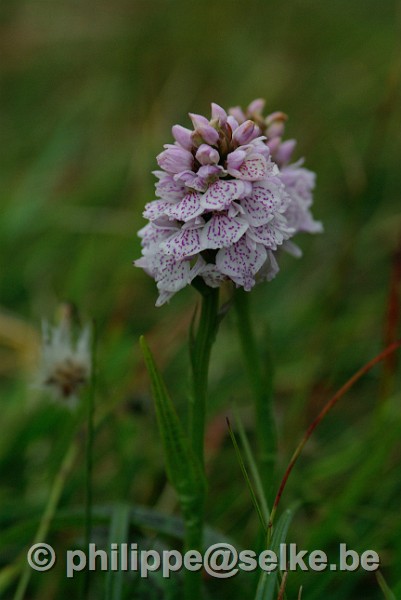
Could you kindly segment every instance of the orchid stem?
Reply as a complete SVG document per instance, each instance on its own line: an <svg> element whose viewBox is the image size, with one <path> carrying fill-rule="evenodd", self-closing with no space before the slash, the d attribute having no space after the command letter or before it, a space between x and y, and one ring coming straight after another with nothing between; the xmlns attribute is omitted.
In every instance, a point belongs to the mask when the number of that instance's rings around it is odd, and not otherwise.
<svg viewBox="0 0 401 600"><path fill-rule="evenodd" d="M218 288L210 288L200 280L194 280L193 285L202 295L201 313L196 333L191 332L190 347L190 353L192 373L192 392L189 417L189 434L192 447L195 454L203 471L205 471L204 444L207 403L208 376L211 351L217 332L219 320L218 316L219 294ZM203 531L206 493L199 492L196 502L191 505L184 516L186 524L185 544L185 550L194 550L203 551ZM201 600L201 573L186 570L184 578L184 595L186 600Z"/></svg>
<svg viewBox="0 0 401 600"><path fill-rule="evenodd" d="M197 331L191 342L192 388L192 401L190 407L190 437L193 449L201 464L204 468L204 437L207 405L206 404L208 381L209 366L211 350L216 336L218 325L218 305L219 299L218 288L211 288L197 282L196 286L202 297L202 302L201 313Z"/></svg>

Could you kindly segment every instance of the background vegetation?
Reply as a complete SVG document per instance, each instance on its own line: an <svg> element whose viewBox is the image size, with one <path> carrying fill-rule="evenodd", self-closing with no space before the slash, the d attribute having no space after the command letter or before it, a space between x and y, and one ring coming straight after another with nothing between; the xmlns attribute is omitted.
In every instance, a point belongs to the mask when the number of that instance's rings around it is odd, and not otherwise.
<svg viewBox="0 0 401 600"><path fill-rule="evenodd" d="M208 114L211 100L228 107L265 96L268 111L282 110L290 116L286 136L298 138L298 153L318 175L314 214L325 224L325 234L299 240L305 254L301 261L282 255L280 276L252 292L252 310L262 351L270 344L276 361L276 409L280 447L278 478L298 441L324 401L357 369L399 333L398 316L401 272L400 151L400 6L394 1L365 0L322 2L318 0L189 2L182 0L57 2L12 0L1 7L2 91L2 148L0 236L1 285L0 318L1 431L0 448L1 597L12 598L22 553L29 545L72 433L73 420L62 408L48 403L32 387L41 318L52 318L60 302L75 303L83 320L96 319L98 330L98 362L97 425L94 462L94 502L104 511L96 513L96 541L106 544L109 533L109 512L116 503L152 509L133 516L130 538L146 546L160 544L179 547L180 528L170 516L176 513L176 499L166 482L162 454L146 375L137 340L145 332L180 410L185 411L188 369L187 329L198 295L188 287L163 308L155 309L155 283L130 263L141 253L136 232L143 224L142 206L153 197L155 156L171 138L170 127L176 122L188 125L187 111ZM401 597L401 440L401 398L396 360L376 369L353 389L316 432L291 477L281 508L300 502L287 539L307 548L322 548L335 557L339 541L359 551L374 547L382 558L382 571L397 598ZM207 517L211 526L244 548L258 543L258 521L226 431L225 416L236 401L252 443L254 426L250 394L240 355L233 314L226 315L212 358L208 444L210 481ZM287 596L293 600L302 584L304 600L377 599L383 597L374 574L358 573L295 573L288 578ZM67 480L49 540L60 552L82 541L83 467L79 459ZM63 560L49 574L33 574L26 598L46 600L75 596L78 583L65 580ZM176 598L175 582L165 582L155 575L147 582L126 580L121 598ZM256 579L248 574L230 582L207 581L209 598L254 598ZM96 575L93 599L102 597L103 577Z"/></svg>

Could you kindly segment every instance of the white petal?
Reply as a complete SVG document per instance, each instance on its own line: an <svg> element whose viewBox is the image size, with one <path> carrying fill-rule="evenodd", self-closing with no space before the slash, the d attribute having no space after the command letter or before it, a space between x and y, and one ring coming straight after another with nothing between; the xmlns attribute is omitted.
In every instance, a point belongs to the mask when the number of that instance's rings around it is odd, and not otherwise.
<svg viewBox="0 0 401 600"><path fill-rule="evenodd" d="M229 248L220 249L216 256L216 265L220 272L229 276L234 282L243 287L247 292L251 289L255 283L255 275L262 266L266 259L267 255L266 249L262 245L258 244L253 250L249 248L243 237L241 240Z"/></svg>
<svg viewBox="0 0 401 600"><path fill-rule="evenodd" d="M286 204L284 200L286 196L284 192L283 188L269 182L262 182L254 184L252 197L243 199L241 203L245 211L250 224L256 227L263 225L272 220L275 212L281 212L285 210Z"/></svg>
<svg viewBox="0 0 401 600"><path fill-rule="evenodd" d="M186 260L176 261L173 257L162 255L160 255L157 271L157 286L160 291L176 292L184 287L189 283L190 263Z"/></svg>
<svg viewBox="0 0 401 600"><path fill-rule="evenodd" d="M243 183L240 181L228 180L230 181L218 180L209 186L208 190L204 194L201 199L201 204L203 208L211 210L223 210L229 207L232 201L240 198L244 188Z"/></svg>
<svg viewBox="0 0 401 600"><path fill-rule="evenodd" d="M159 178L159 182L156 183L156 195L165 200L175 201L179 201L183 194L185 189L183 184L177 181L170 175L164 172L159 172L155 171L154 174Z"/></svg>
<svg viewBox="0 0 401 600"><path fill-rule="evenodd" d="M263 179L266 175L267 170L267 166L265 157L261 155L253 154L243 162L243 164L239 168L240 175L239 177L247 181L257 181Z"/></svg>
<svg viewBox="0 0 401 600"><path fill-rule="evenodd" d="M276 250L278 245L280 245L291 236L294 230L287 227L286 220L279 214L277 218L273 218L270 222L258 227L250 227L247 233L247 236L256 242L264 245L272 250Z"/></svg>
<svg viewBox="0 0 401 600"><path fill-rule="evenodd" d="M185 229L176 234L160 245L160 249L166 254L174 257L175 260L193 256L201 251L200 234L199 229Z"/></svg>
<svg viewBox="0 0 401 600"><path fill-rule="evenodd" d="M283 249L288 253L296 258L298 258L302 257L302 251L296 244L291 241L288 240L283 243Z"/></svg>
<svg viewBox="0 0 401 600"><path fill-rule="evenodd" d="M161 290L155 304L156 307L159 307L169 301L174 294L174 292L168 292L164 290Z"/></svg>
<svg viewBox="0 0 401 600"><path fill-rule="evenodd" d="M184 221L185 222L203 213L203 209L200 203L201 194L195 191L190 191L183 197L181 201L176 204L169 206L166 211L166 214L180 221Z"/></svg>
<svg viewBox="0 0 401 600"><path fill-rule="evenodd" d="M166 214L166 211L171 204L169 201L161 200L156 200L151 202L150 202L145 205L145 210L143 213L143 217L152 221L161 217Z"/></svg>
<svg viewBox="0 0 401 600"><path fill-rule="evenodd" d="M275 278L275 277L279 271L279 267L273 252L269 250L267 253L267 257L263 265L259 271L257 275L257 282L264 281L270 281Z"/></svg>
<svg viewBox="0 0 401 600"><path fill-rule="evenodd" d="M204 227L201 233L201 243L202 249L212 249L228 247L235 243L241 238L248 228L249 226L248 222L240 218L231 218L225 215L219 215L215 214L207 223Z"/></svg>

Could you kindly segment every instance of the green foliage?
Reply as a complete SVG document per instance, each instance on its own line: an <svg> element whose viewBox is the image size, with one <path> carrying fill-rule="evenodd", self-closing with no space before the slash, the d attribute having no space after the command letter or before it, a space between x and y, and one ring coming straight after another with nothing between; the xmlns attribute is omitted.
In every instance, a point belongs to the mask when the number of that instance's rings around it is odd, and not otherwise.
<svg viewBox="0 0 401 600"><path fill-rule="evenodd" d="M174 0L54 3L14 0L1 7L2 42L1 81L2 147L0 237L0 386L1 408L0 465L0 597L12 599L26 551L36 533L74 428L68 412L44 399L33 386L40 320L52 317L60 302L74 302L83 320L98 323L98 380L93 474L94 538L101 548L109 541L113 506L130 505L129 538L151 548L155 542L181 549L184 529L175 494L166 482L165 464L174 462L173 478L196 480L193 461L178 464L187 444L169 403L159 409L166 438L161 441L137 337L145 333L182 424L188 411L189 384L188 329L199 294L189 288L176 295L169 305L156 310L154 282L130 263L140 254L136 232L144 223L141 214L145 203L154 198L155 156L171 138L172 123L190 124L186 112L207 113L211 100L228 107L266 96L268 110L283 110L288 114L287 137L298 139L297 153L317 175L314 215L325 223L323 236L299 236L304 258L279 257L281 272L275 280L252 291L251 316L261 366L271 350L275 367L273 407L278 427L276 476L259 472L274 492L300 437L323 404L348 377L383 347L389 306L389 287L398 270L401 176L399 123L401 119L398 2L380 0L212 2ZM398 359L391 373L378 366L349 393L314 433L293 472L280 505L282 513L297 500L300 504L286 539L308 549L320 548L335 559L340 541L357 550L375 549L381 557L381 573L396 598L401 596L401 474L401 404ZM252 409L253 393L243 368L234 315L231 308L220 326L210 365L206 450L208 475L205 542L229 539L240 548L265 548L258 520L224 422L235 403L253 457L259 468L259 438ZM64 485L48 536L61 558L51 572L32 573L26 599L76 598L79 580L66 581L63 560L67 548L80 547L84 534L84 443L80 445L80 456ZM302 584L304 600L378 600L384 596L374 574L358 573L290 573L286 589L288 599L296 598ZM180 577L166 585L157 574L147 580L123 580L122 597L155 600L180 597ZM206 600L255 598L257 581L253 574L243 574L231 582L204 581ZM107 583L97 572L93 578L94 598L103 598ZM252 463L239 433L244 462L255 486ZM177 430L180 440L173 453L171 439ZM400 336L397 322L392 333Z"/></svg>
<svg viewBox="0 0 401 600"><path fill-rule="evenodd" d="M199 462L192 450L188 439L183 429L173 404L169 396L162 378L155 364L144 337L140 341L142 350L152 385L152 391L155 402L160 434L163 442L167 473L171 483L176 490L181 503L184 509L189 508L202 497L206 488L206 482Z"/></svg>

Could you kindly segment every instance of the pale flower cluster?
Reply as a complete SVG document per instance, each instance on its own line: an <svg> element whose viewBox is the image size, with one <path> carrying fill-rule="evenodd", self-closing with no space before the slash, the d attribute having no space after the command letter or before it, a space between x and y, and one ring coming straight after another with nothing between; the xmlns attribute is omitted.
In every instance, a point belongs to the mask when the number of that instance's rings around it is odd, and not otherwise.
<svg viewBox="0 0 401 600"><path fill-rule="evenodd" d="M272 279L279 271L275 253L281 248L299 256L300 251L291 240L300 231L315 233L322 230L321 224L313 219L310 210L316 175L303 167L301 161L290 163L295 144L293 140L281 141L286 117L281 113L274 113L266 117L261 116L265 102L256 99L244 112L238 107L227 112L216 104L212 104L211 119L190 113L193 130L176 125L172 128L175 144L165 144L165 150L156 157L161 170L156 171L156 199L146 205L143 215L149 222L139 233L142 244L142 257L135 261L135 265L142 268L156 281L159 292L158 307L166 302L178 291L200 276L208 286L217 287L228 279L248 291L259 281Z"/></svg>

